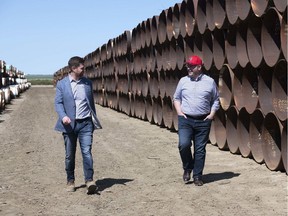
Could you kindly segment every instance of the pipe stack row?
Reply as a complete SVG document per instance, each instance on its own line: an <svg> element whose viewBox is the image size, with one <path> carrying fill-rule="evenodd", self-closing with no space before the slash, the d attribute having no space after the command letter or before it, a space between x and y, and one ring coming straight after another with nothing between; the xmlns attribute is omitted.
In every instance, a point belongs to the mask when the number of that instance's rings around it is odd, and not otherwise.
<svg viewBox="0 0 288 216"><path fill-rule="evenodd" d="M179 79L187 74L183 65L187 58L193 54L201 56L204 63L203 68L206 73L213 77L219 88L221 108L215 117L210 134L210 142L222 150L228 150L234 154L240 154L244 157L252 158L259 163L265 163L270 170L287 170L287 133L286 129L287 121L287 2L280 0L269 1L237 0L226 1L222 0L185 0L140 23L130 31L126 31L119 36L110 40L94 51L85 56L86 74L93 82L96 103L125 113L130 116L136 117L173 130L178 130L178 119L173 105L172 98ZM55 77L64 72L65 68L55 72Z"/></svg>
<svg viewBox="0 0 288 216"><path fill-rule="evenodd" d="M4 110L6 105L10 103L11 99L17 98L24 91L30 87L30 85L25 77L24 73L12 65L7 65L5 61L1 60L0 61L0 112Z"/></svg>

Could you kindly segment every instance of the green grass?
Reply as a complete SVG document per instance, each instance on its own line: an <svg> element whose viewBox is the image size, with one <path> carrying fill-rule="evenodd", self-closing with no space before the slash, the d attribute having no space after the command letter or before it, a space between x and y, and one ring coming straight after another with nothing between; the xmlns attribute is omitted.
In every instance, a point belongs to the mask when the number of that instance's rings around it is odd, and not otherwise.
<svg viewBox="0 0 288 216"><path fill-rule="evenodd" d="M32 84L30 85L53 85L53 75L28 75L30 74L24 76L28 79L26 80Z"/></svg>

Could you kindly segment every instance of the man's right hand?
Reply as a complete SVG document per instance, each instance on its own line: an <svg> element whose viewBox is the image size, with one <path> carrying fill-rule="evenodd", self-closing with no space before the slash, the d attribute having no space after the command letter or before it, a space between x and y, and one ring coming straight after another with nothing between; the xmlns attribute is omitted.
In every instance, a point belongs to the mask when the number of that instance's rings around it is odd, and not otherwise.
<svg viewBox="0 0 288 216"><path fill-rule="evenodd" d="M71 123L71 121L69 117L68 116L64 116L66 117L63 117L62 121L64 125L67 125Z"/></svg>

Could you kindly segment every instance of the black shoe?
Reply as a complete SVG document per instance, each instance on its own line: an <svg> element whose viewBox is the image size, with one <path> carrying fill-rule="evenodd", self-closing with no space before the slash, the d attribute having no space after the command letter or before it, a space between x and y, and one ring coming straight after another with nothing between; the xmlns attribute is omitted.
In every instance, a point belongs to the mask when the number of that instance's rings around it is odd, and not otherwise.
<svg viewBox="0 0 288 216"><path fill-rule="evenodd" d="M203 185L203 181L202 180L200 177L194 177L194 184L197 186L202 186Z"/></svg>
<svg viewBox="0 0 288 216"><path fill-rule="evenodd" d="M185 170L183 174L183 180L186 184L191 178L191 171Z"/></svg>

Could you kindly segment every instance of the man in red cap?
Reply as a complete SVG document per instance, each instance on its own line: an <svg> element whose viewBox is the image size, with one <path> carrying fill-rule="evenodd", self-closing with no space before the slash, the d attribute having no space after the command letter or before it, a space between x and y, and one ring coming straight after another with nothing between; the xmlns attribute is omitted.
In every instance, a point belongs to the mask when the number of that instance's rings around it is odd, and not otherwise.
<svg viewBox="0 0 288 216"><path fill-rule="evenodd" d="M178 147L184 171L183 175L183 179L185 183L189 182L193 171L193 181L196 186L202 186L204 182L202 178L206 154L206 144L208 142L211 124L213 118L220 105L219 100L219 93L215 81L210 77L202 72L202 60L199 56L193 55L186 62L186 67L188 72L187 76L181 78L174 93L173 102L178 115L178 131L179 143ZM192 157L191 145L192 145L191 141L193 141L194 153Z"/></svg>

